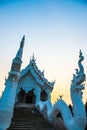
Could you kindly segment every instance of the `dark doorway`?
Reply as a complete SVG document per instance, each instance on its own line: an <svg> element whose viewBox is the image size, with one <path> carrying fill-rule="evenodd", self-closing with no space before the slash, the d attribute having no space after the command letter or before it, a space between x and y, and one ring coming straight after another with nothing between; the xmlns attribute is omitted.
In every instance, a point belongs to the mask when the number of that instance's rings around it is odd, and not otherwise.
<svg viewBox="0 0 87 130"><path fill-rule="evenodd" d="M28 92L26 96L26 103L34 104L36 99L36 97L33 91L33 90L29 92Z"/></svg>
<svg viewBox="0 0 87 130"><path fill-rule="evenodd" d="M22 88L18 95L18 103L24 103L25 102L26 94L24 90Z"/></svg>
<svg viewBox="0 0 87 130"><path fill-rule="evenodd" d="M33 97L32 96L28 96L27 94L26 103L33 103Z"/></svg>

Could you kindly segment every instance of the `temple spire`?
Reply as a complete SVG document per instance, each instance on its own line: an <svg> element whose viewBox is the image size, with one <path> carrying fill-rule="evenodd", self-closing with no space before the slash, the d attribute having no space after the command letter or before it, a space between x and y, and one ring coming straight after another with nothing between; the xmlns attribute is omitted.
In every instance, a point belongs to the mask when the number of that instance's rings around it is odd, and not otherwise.
<svg viewBox="0 0 87 130"><path fill-rule="evenodd" d="M20 48L23 48L24 47L25 35L24 35L22 39L20 44Z"/></svg>
<svg viewBox="0 0 87 130"><path fill-rule="evenodd" d="M15 57L12 61L11 69L10 71L7 79L5 79L5 89L0 100L0 130L7 130L7 129L9 126L11 122L13 115L14 107L16 96L17 88L20 76L20 72L22 61L23 48L24 46L25 37L24 35L20 43L20 46L17 53Z"/></svg>
<svg viewBox="0 0 87 130"><path fill-rule="evenodd" d="M13 58L11 69L10 74L13 74L15 71L16 73L20 72L20 70L22 62L22 57L24 44L25 39L25 35L24 35L20 43L20 46L14 59Z"/></svg>
<svg viewBox="0 0 87 130"><path fill-rule="evenodd" d="M23 49L25 40L25 35L24 35L20 43L20 47L17 53L16 57L20 59L22 58Z"/></svg>

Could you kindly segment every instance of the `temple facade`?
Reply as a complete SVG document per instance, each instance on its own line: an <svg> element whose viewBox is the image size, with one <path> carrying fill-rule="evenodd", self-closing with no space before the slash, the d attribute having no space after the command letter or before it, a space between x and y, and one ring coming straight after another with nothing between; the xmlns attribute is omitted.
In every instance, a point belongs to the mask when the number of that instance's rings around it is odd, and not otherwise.
<svg viewBox="0 0 87 130"><path fill-rule="evenodd" d="M25 69L20 72L20 78L18 84L17 91L16 100L16 104L26 103L27 104L35 104L35 105L40 101L45 101L49 99L50 99L50 93L52 92L54 84L54 82L48 82L48 81L44 76L44 71L42 72L39 70L36 64L36 62L34 57L33 55L32 59L31 59L29 64Z"/></svg>
<svg viewBox="0 0 87 130"><path fill-rule="evenodd" d="M15 57L12 61L11 69L9 73L8 72L8 77L9 78L5 79L5 88L0 99L0 130L6 130L11 124L13 118L14 112L15 107L27 106L32 105L30 106L34 105L34 107L36 106L39 101L43 101L43 102L48 100L49 99L50 101L50 95L53 89L54 83L56 82L49 82L44 76L44 71L41 72L38 68L33 54L32 59L30 59L30 63L28 64L26 68L21 71L22 57L24 45L25 37L24 35L20 43L20 46ZM29 114L29 109L28 112Z"/></svg>

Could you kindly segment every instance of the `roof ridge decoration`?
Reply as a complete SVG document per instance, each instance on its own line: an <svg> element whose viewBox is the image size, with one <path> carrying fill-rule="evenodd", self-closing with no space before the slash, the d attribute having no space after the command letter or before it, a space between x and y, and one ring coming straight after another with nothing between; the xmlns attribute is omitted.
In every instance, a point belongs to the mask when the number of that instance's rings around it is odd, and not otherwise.
<svg viewBox="0 0 87 130"><path fill-rule="evenodd" d="M39 82L43 87L44 83L51 87L53 87L55 83L55 81L49 82L44 76L44 71L41 72L38 68L36 64L36 60L34 56L34 53L31 60L31 57L30 59L30 63L25 67L26 68L22 70L20 75L21 75L20 79L21 78L30 70L30 71L37 81L38 82Z"/></svg>

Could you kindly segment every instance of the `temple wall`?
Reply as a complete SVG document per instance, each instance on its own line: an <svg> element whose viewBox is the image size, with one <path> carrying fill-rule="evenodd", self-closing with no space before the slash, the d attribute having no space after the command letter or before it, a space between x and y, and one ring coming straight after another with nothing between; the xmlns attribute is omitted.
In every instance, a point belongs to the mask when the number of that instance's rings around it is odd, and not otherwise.
<svg viewBox="0 0 87 130"><path fill-rule="evenodd" d="M30 72L29 72L21 78L18 85L17 93L19 93L21 90L22 89L27 93L32 90L33 90L34 93L36 97L36 103L38 103L40 101L41 97L41 92L44 90L46 93L47 94L47 98L51 97L48 95L50 95L50 91L48 88L47 90L45 86L42 86L38 83L37 82L35 78L34 78Z"/></svg>

